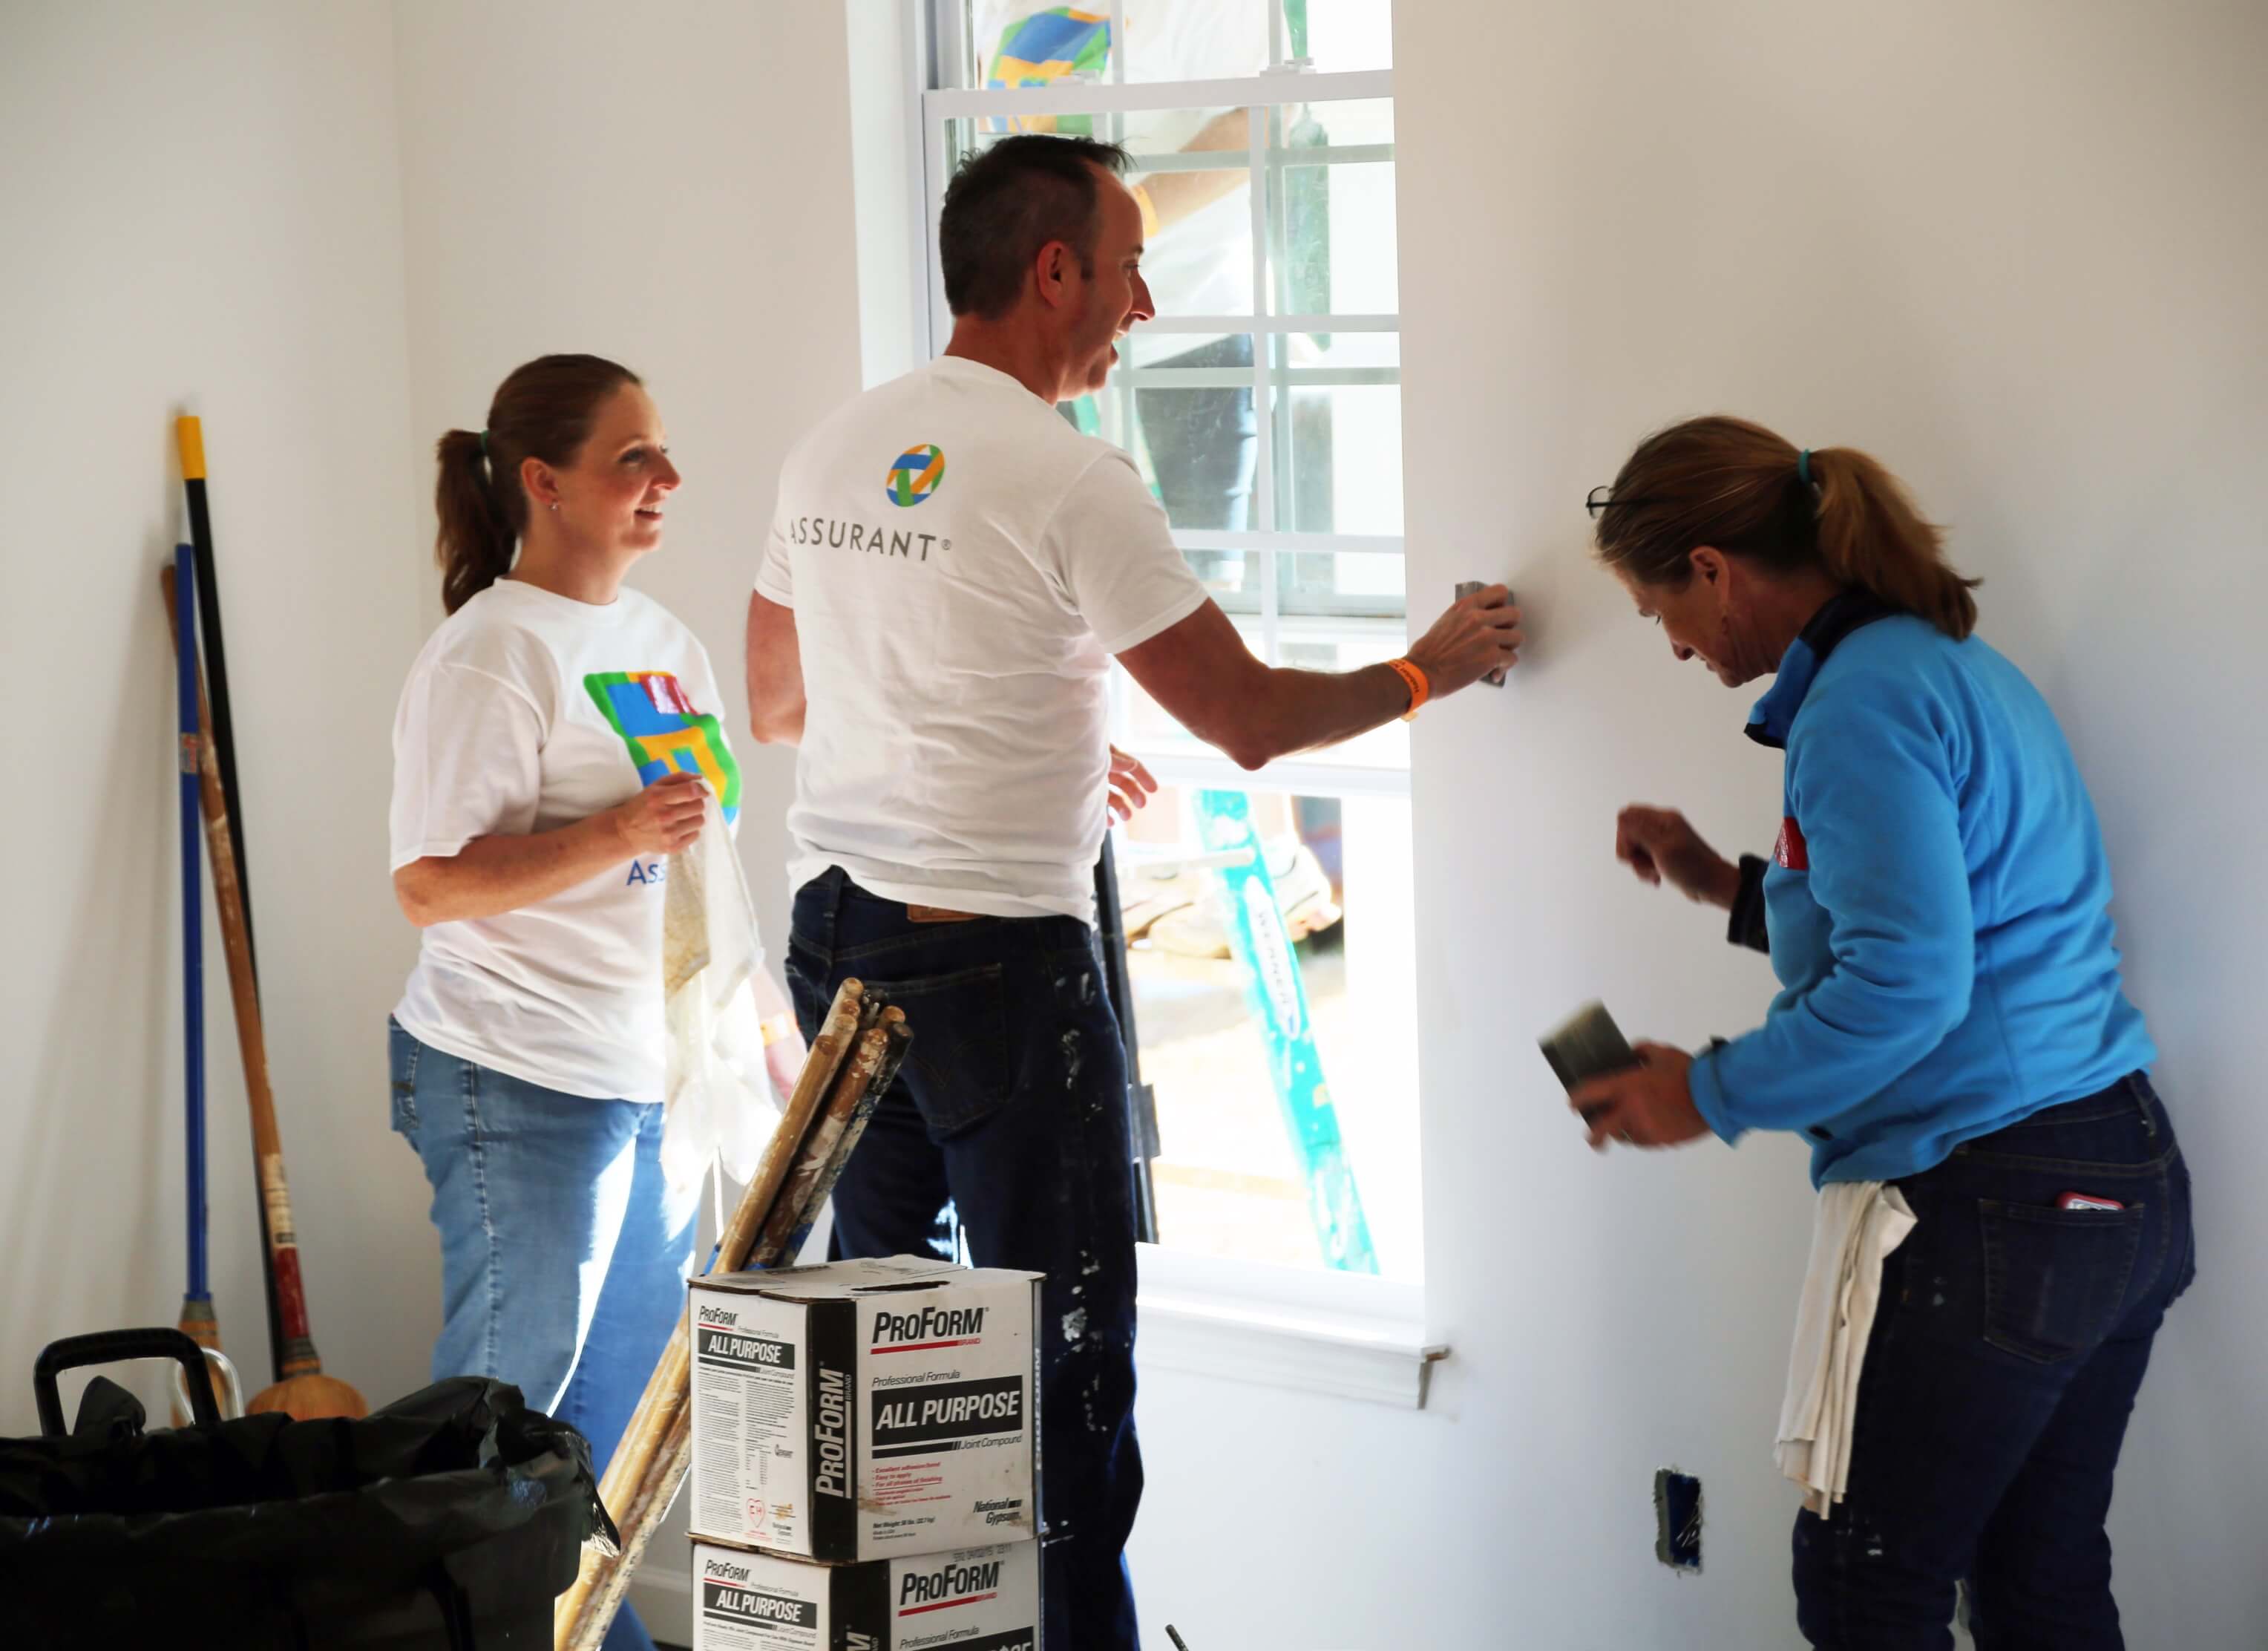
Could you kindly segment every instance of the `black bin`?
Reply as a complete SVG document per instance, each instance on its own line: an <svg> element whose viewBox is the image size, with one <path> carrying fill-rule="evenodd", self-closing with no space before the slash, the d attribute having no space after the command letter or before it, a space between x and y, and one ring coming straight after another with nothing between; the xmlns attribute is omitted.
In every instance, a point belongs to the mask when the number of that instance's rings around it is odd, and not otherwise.
<svg viewBox="0 0 2268 1651"><path fill-rule="evenodd" d="M463 1651L550 1647L553 1600L575 1580L585 1538L617 1539L598 1496L586 1441L574 1428L526 1408L517 1388L477 1377L445 1380L357 1419L295 1420L271 1413L220 1421L202 1353L177 1330L115 1331L60 1341L41 1352L34 1372L43 1436L0 1440L0 1646L93 1651L136 1646L225 1645L250 1651L326 1651L329 1647ZM195 1425L147 1432L140 1403L100 1376L89 1384L74 1429L65 1434L55 1378L73 1367L142 1357L175 1357L186 1367Z"/></svg>

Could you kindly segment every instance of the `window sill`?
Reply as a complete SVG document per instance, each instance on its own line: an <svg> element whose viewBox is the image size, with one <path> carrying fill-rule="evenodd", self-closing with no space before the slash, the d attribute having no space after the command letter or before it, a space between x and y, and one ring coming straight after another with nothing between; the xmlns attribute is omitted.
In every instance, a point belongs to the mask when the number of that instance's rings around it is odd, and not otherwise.
<svg viewBox="0 0 2268 1651"><path fill-rule="evenodd" d="M1424 1408L1429 1367L1450 1350L1425 1338L1421 1287L1403 1282L1241 1262L1140 1245L1137 1366L1143 1370L1173 1370L1416 1409Z"/></svg>

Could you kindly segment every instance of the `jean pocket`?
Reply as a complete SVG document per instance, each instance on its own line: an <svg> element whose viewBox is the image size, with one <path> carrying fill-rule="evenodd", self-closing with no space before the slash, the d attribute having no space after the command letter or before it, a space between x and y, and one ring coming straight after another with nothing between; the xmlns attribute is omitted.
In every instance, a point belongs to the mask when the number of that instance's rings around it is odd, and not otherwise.
<svg viewBox="0 0 2268 1651"><path fill-rule="evenodd" d="M902 1008L914 1036L900 1075L932 1133L939 1138L963 1130L999 1110L1013 1095L1013 1076L1003 966L990 963L942 975L900 981L867 981L886 1003Z"/></svg>
<svg viewBox="0 0 2268 1651"><path fill-rule="evenodd" d="M2057 1362L2094 1349L2108 1337L2121 1318L2144 1227L2146 1208L2138 1204L2121 1210L2065 1210L1979 1199L1985 1268L1984 1339L2001 1350L2039 1363Z"/></svg>
<svg viewBox="0 0 2268 1651"><path fill-rule="evenodd" d="M388 1024L388 1045L392 1130L414 1142L419 1119L416 1102L416 1082L419 1055L423 1046L389 1016Z"/></svg>

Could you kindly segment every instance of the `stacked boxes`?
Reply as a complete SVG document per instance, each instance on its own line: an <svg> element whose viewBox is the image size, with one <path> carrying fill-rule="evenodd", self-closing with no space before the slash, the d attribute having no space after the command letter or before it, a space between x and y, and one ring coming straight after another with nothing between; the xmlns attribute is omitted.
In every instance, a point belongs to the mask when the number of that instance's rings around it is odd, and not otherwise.
<svg viewBox="0 0 2268 1651"><path fill-rule="evenodd" d="M1038 1636L1035 1323L1041 1275L902 1257L697 1278L691 1286L693 1421L690 1528L695 1540L696 1651L749 1651L755 1647L890 1651L1035 1651Z"/></svg>

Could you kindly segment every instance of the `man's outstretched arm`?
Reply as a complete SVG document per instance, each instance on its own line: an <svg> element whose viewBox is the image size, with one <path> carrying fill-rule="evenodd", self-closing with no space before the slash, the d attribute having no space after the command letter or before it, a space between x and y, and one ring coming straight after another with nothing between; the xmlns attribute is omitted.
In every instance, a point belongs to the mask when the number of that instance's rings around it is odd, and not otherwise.
<svg viewBox="0 0 2268 1651"><path fill-rule="evenodd" d="M1209 601L1187 617L1117 656L1130 674L1176 721L1249 770L1288 755L1336 744L1394 720L1410 709L1414 691L1400 673L1384 663L1339 674L1268 666L1254 655L1218 604ZM1428 698L1440 698L1514 662L1523 640L1519 612L1501 586L1489 586L1453 604L1405 656L1426 678Z"/></svg>

